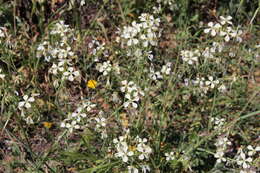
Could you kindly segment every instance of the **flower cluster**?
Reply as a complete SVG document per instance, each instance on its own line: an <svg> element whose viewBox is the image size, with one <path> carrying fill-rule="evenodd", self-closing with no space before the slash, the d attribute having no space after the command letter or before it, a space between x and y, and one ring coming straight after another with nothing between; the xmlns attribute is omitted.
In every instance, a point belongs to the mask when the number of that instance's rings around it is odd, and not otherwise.
<svg viewBox="0 0 260 173"><path fill-rule="evenodd" d="M114 156L118 158L121 158L123 162L128 163L126 162L130 162L133 164L135 161L135 157L139 157L138 158L141 162L137 162L138 167L140 167L142 172L150 172L150 168L149 165L143 164L142 163L142 161L148 161L152 152L152 148L147 144L148 142L149 141L145 138L141 138L138 136L135 137L131 142L129 134L129 129L124 136L120 136L117 138L113 139L113 142L115 146L115 150ZM132 165L130 165L126 168L128 168L128 172L132 173L133 172L139 172L138 168Z"/></svg>
<svg viewBox="0 0 260 173"><path fill-rule="evenodd" d="M218 63L220 63L221 58L217 58L216 54L220 53L222 52L224 48L224 44L222 43L217 42L213 42L211 46L209 47L207 47L203 50L201 55L206 59L204 60L211 59L209 60L214 60Z"/></svg>
<svg viewBox="0 0 260 173"><path fill-rule="evenodd" d="M203 92L201 93L207 94L207 92L211 89L213 89L217 87L220 82L218 81L220 80L213 80L215 79L211 76L208 76L208 80L207 80L203 77L199 77L195 79L197 80L193 80L192 83L197 86L199 86L199 89Z"/></svg>
<svg viewBox="0 0 260 173"><path fill-rule="evenodd" d="M105 46L105 44L103 41L102 43L96 39L91 40L88 44L88 46L90 55L94 56L94 61L97 62L99 61L100 57L105 57L105 58L109 57L109 53Z"/></svg>
<svg viewBox="0 0 260 173"><path fill-rule="evenodd" d="M18 107L21 111L23 109L27 109L31 108L31 102L32 104L35 100L35 98L33 96L29 97L28 95L24 95L23 97L23 101L20 101L18 105Z"/></svg>
<svg viewBox="0 0 260 173"><path fill-rule="evenodd" d="M163 79L164 76L167 76L171 74L171 68L172 64L170 62L166 63L166 64L162 66L161 71L155 71L153 65L151 65L149 75L148 73L149 78L155 81L159 79Z"/></svg>
<svg viewBox="0 0 260 173"><path fill-rule="evenodd" d="M105 61L107 62L99 63L97 64L96 68L101 74L102 72L104 76L108 75L108 72L109 74L112 70L112 66L110 62L111 61Z"/></svg>
<svg viewBox="0 0 260 173"><path fill-rule="evenodd" d="M258 146L254 148L253 146L249 145L246 147L246 151L245 151L241 148L239 148L239 149L236 156L235 157L235 161L238 166L242 167L240 173L245 173L251 171L251 172L253 171L253 167L252 163L254 162L254 158L253 157L258 153L256 152L260 152L260 147Z"/></svg>
<svg viewBox="0 0 260 173"><path fill-rule="evenodd" d="M181 57L183 61L188 63L190 65L196 64L198 63L198 59L201 55L200 51L197 49L195 50L182 50L181 53Z"/></svg>
<svg viewBox="0 0 260 173"><path fill-rule="evenodd" d="M74 79L80 77L80 72L76 70L72 67L68 67L67 71L64 72L62 78L63 79L69 80L70 81L74 81Z"/></svg>
<svg viewBox="0 0 260 173"><path fill-rule="evenodd" d="M151 147L146 144L148 140L145 138L143 138L143 139L138 136L136 137L136 141L138 141L137 147L137 151L140 153L138 158L141 160L147 159L148 161L149 157L149 156L152 152L152 151Z"/></svg>
<svg viewBox="0 0 260 173"><path fill-rule="evenodd" d="M60 36L62 40L61 41L61 42L66 43L66 41L67 41L69 37L68 38L68 34L72 34L70 33L73 32L73 29L70 28L68 24L67 26L63 20L62 20L58 22L57 22L52 29L50 33L52 35L56 35Z"/></svg>
<svg viewBox="0 0 260 173"><path fill-rule="evenodd" d="M156 1L159 5L160 8L162 6L167 8L172 11L173 11L177 9L177 4L176 0L158 0Z"/></svg>
<svg viewBox="0 0 260 173"><path fill-rule="evenodd" d="M138 107L138 103L140 99L140 96L144 96L144 94L142 90L132 81L129 82L125 80L121 82L122 86L120 89L122 93L123 91L125 94L125 98L128 100L123 104L125 108L129 107L130 105L134 108L137 108Z"/></svg>
<svg viewBox="0 0 260 173"><path fill-rule="evenodd" d="M39 44L37 48L37 52L36 56L37 58L44 57L47 62L48 62L52 59L71 59L75 57L74 53L68 43L74 40L73 30L69 28L69 25L67 25L63 22L65 21L58 21L53 27L50 32L50 36L51 35L58 38L60 40L59 42L55 42L53 46L49 40L46 40Z"/></svg>
<svg viewBox="0 0 260 173"><path fill-rule="evenodd" d="M115 157L117 157L121 158L123 162L128 162L129 158L130 157L134 155L134 152L130 150L130 148L127 143L126 141L127 137L128 136L121 136L117 139L118 138L113 139L113 144L114 142L115 146L117 152L115 153Z"/></svg>
<svg viewBox="0 0 260 173"><path fill-rule="evenodd" d="M223 37L226 42L228 42L232 39L234 39L239 42L243 42L242 41L241 35L243 34L242 30L239 30L239 28L235 29L232 26L232 21L231 23L232 18L231 16L227 16L227 17L220 16L220 21L217 23L209 22L208 24L208 28L204 29L204 33L209 34L214 37L218 35L221 37Z"/></svg>
<svg viewBox="0 0 260 173"><path fill-rule="evenodd" d="M234 157L235 158L228 158L227 154L225 154L229 151L228 146L231 146L232 144L229 140L227 136L228 135L223 134L222 135L220 131L220 135L217 138L215 143L216 149L214 156L217 160L217 163L225 163L231 165L229 164L234 163L241 167L241 169L240 173L253 172L254 168L252 163L254 162L253 157L254 156L260 151L260 147L254 147L250 145L249 144L246 148L246 151L242 149L244 147L239 148L238 152L237 153ZM226 120L223 118L212 118L211 121L213 123L214 127L215 130L219 130L223 127Z"/></svg>
<svg viewBox="0 0 260 173"><path fill-rule="evenodd" d="M168 62L166 64L162 66L161 73L165 75L170 75L171 73L171 69L172 63Z"/></svg>
<svg viewBox="0 0 260 173"><path fill-rule="evenodd" d="M72 113L68 114L68 117L65 119L63 121L60 126L63 128L67 128L68 129L70 133L72 133L74 129L83 129L85 125L83 121L83 119L87 117L87 115L86 113L91 111L96 105L91 103L92 102L86 101L85 101Z"/></svg>
<svg viewBox="0 0 260 173"><path fill-rule="evenodd" d="M50 35L56 38L60 40L52 44L50 41L46 40L39 44L37 48L37 52L36 57L41 58L39 57L44 57L45 61L53 63L50 69L49 68L49 73L50 73L56 76L60 76L60 79L65 80L74 81L74 79L78 79L80 76L80 72L75 69L73 61L76 57L74 53L70 44L75 38L74 39L73 31L69 26L64 23L64 21L58 21L53 27L50 32ZM58 85L59 81L58 79L54 81L55 86Z"/></svg>
<svg viewBox="0 0 260 173"><path fill-rule="evenodd" d="M124 27L121 33L119 30L120 34L120 38L122 41L122 43L127 45L128 46L133 46L140 45L144 47L148 47L149 45L154 46L158 45L157 44L157 39L159 36L158 32L159 30L159 26L160 20L159 18L155 19L154 16L151 15L146 13L142 13L139 17L140 22L138 23L135 21L133 21L131 26L124 26Z"/></svg>
<svg viewBox="0 0 260 173"><path fill-rule="evenodd" d="M175 155L174 152L169 152L171 153L166 153L164 154L166 158L166 161L170 161L175 159Z"/></svg>
<svg viewBox="0 0 260 173"><path fill-rule="evenodd" d="M107 134L106 127L107 123L107 119L105 118L104 118L103 114L105 114L101 111L99 114L99 116L94 118L94 119L96 123L95 130L101 134L101 138L103 139L108 137Z"/></svg>
<svg viewBox="0 0 260 173"><path fill-rule="evenodd" d="M214 156L216 159L217 157L217 163L225 162L228 160L225 157L225 153L227 149L227 146L232 144L228 139L226 136L219 136L216 141L215 145L217 148L216 152Z"/></svg>
<svg viewBox="0 0 260 173"><path fill-rule="evenodd" d="M220 31L221 27L222 26L218 23L216 23L214 24L213 22L209 22L208 25L208 29L207 27L204 31L207 35L209 32L211 36L216 36L219 31Z"/></svg>
<svg viewBox="0 0 260 173"><path fill-rule="evenodd" d="M112 65L110 61L108 61L110 60L106 61L102 63L97 63L96 68L100 73L102 73L103 76L106 76L113 71L117 74L120 74L120 69L117 63L116 63Z"/></svg>
<svg viewBox="0 0 260 173"><path fill-rule="evenodd" d="M164 77L162 76L160 71L157 71L155 72L153 67L150 67L150 72L148 76L149 76L149 78L155 81L159 79L162 79Z"/></svg>
<svg viewBox="0 0 260 173"><path fill-rule="evenodd" d="M221 129L225 123L227 121L223 118L213 117L209 120L213 123L213 124L214 129L218 130L216 129Z"/></svg>

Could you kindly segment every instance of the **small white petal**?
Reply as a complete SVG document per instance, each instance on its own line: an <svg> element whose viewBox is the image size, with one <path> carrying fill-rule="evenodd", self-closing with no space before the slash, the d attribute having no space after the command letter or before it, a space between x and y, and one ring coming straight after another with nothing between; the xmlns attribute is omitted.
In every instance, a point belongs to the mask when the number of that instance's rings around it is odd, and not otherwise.
<svg viewBox="0 0 260 173"><path fill-rule="evenodd" d="M30 102L34 102L35 101L34 97L31 97L27 100Z"/></svg>
<svg viewBox="0 0 260 173"><path fill-rule="evenodd" d="M127 156L123 156L122 160L123 158L123 162L127 162L128 161L128 157Z"/></svg>
<svg viewBox="0 0 260 173"><path fill-rule="evenodd" d="M27 108L31 108L31 104L29 103L25 103L25 107Z"/></svg>
<svg viewBox="0 0 260 173"><path fill-rule="evenodd" d="M28 99L28 95L24 95L23 98L25 100L27 100Z"/></svg>

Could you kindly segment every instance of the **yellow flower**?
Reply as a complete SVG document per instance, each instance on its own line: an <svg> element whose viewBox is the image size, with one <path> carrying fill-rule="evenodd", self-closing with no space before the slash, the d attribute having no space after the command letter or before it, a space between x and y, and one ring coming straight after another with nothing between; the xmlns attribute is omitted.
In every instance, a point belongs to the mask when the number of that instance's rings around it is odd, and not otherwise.
<svg viewBox="0 0 260 173"><path fill-rule="evenodd" d="M44 127L49 129L50 128L52 127L53 123L49 122L43 122Z"/></svg>
<svg viewBox="0 0 260 173"><path fill-rule="evenodd" d="M90 88L95 89L97 85L97 81L93 80L89 80L87 83L87 86Z"/></svg>

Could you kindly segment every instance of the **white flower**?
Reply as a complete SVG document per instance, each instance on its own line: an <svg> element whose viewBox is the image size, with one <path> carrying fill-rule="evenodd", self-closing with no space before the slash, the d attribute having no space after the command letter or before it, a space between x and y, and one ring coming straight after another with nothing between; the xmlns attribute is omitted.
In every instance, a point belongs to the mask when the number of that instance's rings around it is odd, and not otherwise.
<svg viewBox="0 0 260 173"><path fill-rule="evenodd" d="M131 151L128 151L128 146L126 142L124 141L125 139L125 137L121 136L120 135L119 140L115 139L113 141L116 145L116 147L117 153L115 153L115 157L120 157L123 161L124 162L128 162L128 157L130 157L134 155L135 154Z"/></svg>
<svg viewBox="0 0 260 173"><path fill-rule="evenodd" d="M217 151L217 152L214 156L216 159L217 157L217 163L226 162L227 161L225 157L224 156L224 152L222 151Z"/></svg>
<svg viewBox="0 0 260 173"><path fill-rule="evenodd" d="M153 6L155 7L153 7L153 12L154 14L158 14L161 13L162 9L160 3L158 7Z"/></svg>
<svg viewBox="0 0 260 173"><path fill-rule="evenodd" d="M248 156L252 156L256 154L256 153L260 151L260 147L258 146L254 149L250 144L249 146L247 146L248 151L249 149L248 153Z"/></svg>
<svg viewBox="0 0 260 173"><path fill-rule="evenodd" d="M108 137L106 129L103 129L101 132L101 138L104 139Z"/></svg>
<svg viewBox="0 0 260 173"><path fill-rule="evenodd" d="M185 63L186 61L189 65L193 65L193 64L198 62L198 58L200 55L200 54L199 50L192 51L186 50L182 50L181 53L182 58Z"/></svg>
<svg viewBox="0 0 260 173"><path fill-rule="evenodd" d="M158 70L156 73L152 67L150 68L150 72L148 76L151 77L149 78L153 80L162 79L163 78L160 72Z"/></svg>
<svg viewBox="0 0 260 173"><path fill-rule="evenodd" d="M170 161L175 159L175 157L174 152L169 152L171 153L165 153L166 159L166 161Z"/></svg>
<svg viewBox="0 0 260 173"><path fill-rule="evenodd" d="M121 92L125 92L125 98L127 99L125 103L123 104L126 109L129 105L130 105L135 108L139 107L138 106L137 103L140 99L139 95L140 96L144 96L144 94L139 87L136 86L136 84L133 84L135 83L131 81L129 82L125 80L121 82L121 84L124 85L120 88Z"/></svg>
<svg viewBox="0 0 260 173"><path fill-rule="evenodd" d="M117 138L113 139L113 143L118 145L119 144L122 142L126 139L126 136L119 136L119 138L117 139ZM118 139L119 139L119 140Z"/></svg>
<svg viewBox="0 0 260 173"><path fill-rule="evenodd" d="M122 40L124 45L126 43L127 46L137 45L140 43L143 47L147 47L150 45L154 46L157 45L157 37L159 28L160 19L155 19L153 16L146 13L143 13L139 18L141 22L139 23L138 23L135 21L132 22L131 26L124 26L122 32L120 31Z"/></svg>
<svg viewBox="0 0 260 173"><path fill-rule="evenodd" d="M99 72L103 73L104 76L108 75L109 71L110 73L112 69L112 66L110 62L111 61L105 61L107 62L103 62L103 64L99 63L97 64L96 68Z"/></svg>
<svg viewBox="0 0 260 173"><path fill-rule="evenodd" d="M199 85L201 87L203 87L205 82L204 83L205 79L203 76L202 78L198 77L197 76L196 80L191 81L194 83L192 84Z"/></svg>
<svg viewBox="0 0 260 173"><path fill-rule="evenodd" d="M226 120L223 118L213 117L212 119L211 117L211 122L214 123L214 129L218 129L222 128ZM222 137L221 140L222 142Z"/></svg>
<svg viewBox="0 0 260 173"><path fill-rule="evenodd" d="M153 31L152 33L152 30L148 30L148 33L146 35L142 34L140 38L143 40L143 47L148 47L149 43L153 46L156 46L157 42L156 41L156 35Z"/></svg>
<svg viewBox="0 0 260 173"><path fill-rule="evenodd" d="M139 144L137 146L137 151L141 152L141 155L140 153L139 158L140 160L149 159L149 155L152 153L152 149L147 145L145 144L147 141L147 139L145 138L142 139L138 137L138 140Z"/></svg>
<svg viewBox="0 0 260 173"><path fill-rule="evenodd" d="M209 28L205 29L204 28L204 33L210 33L212 37L213 36L216 36L219 31L221 27L222 26L218 23L214 24L213 22L209 22L208 25Z"/></svg>
<svg viewBox="0 0 260 173"><path fill-rule="evenodd" d="M124 85L120 88L121 92L126 92L131 93L133 91L137 90L137 88L133 81L127 82L129 81L125 80L121 82L121 84Z"/></svg>
<svg viewBox="0 0 260 173"><path fill-rule="evenodd" d="M82 108L85 109L86 109L87 112L90 112L95 106L96 108L96 104L94 104L87 100L88 101L84 101L82 104Z"/></svg>
<svg viewBox="0 0 260 173"><path fill-rule="evenodd" d="M77 121L73 121L70 123L66 123L65 126L69 131L71 133L72 133L74 129L80 129L80 127L77 123ZM61 128L63 125L62 123Z"/></svg>
<svg viewBox="0 0 260 173"><path fill-rule="evenodd" d="M187 78L184 79L184 84L185 86L189 86L190 82L191 81Z"/></svg>
<svg viewBox="0 0 260 173"><path fill-rule="evenodd" d="M24 95L23 98L24 101L22 101L18 103L18 107L20 110L24 107L28 109L29 108L31 108L31 103L35 101L34 97L29 97L28 95Z"/></svg>
<svg viewBox="0 0 260 173"><path fill-rule="evenodd" d="M87 116L86 113L82 112L84 111L84 108L81 106L77 108L75 112L74 112L70 115L68 116L74 119L78 122L82 121L81 120L81 118L85 118Z"/></svg>
<svg viewBox="0 0 260 173"><path fill-rule="evenodd" d="M167 63L165 63L167 64L162 66L161 73L166 75L170 75L171 71L171 63L169 62Z"/></svg>
<svg viewBox="0 0 260 173"><path fill-rule="evenodd" d="M227 160L224 155L225 155L225 150L227 149L227 145L231 145L232 144L228 139L227 137L222 135L223 136L219 136L216 141L215 145L217 148L217 150L215 154L214 155L215 158L217 158L217 163L226 162ZM223 120L222 119L214 118L212 120L216 125L217 123L217 127L219 128L222 126L220 126Z"/></svg>
<svg viewBox="0 0 260 173"><path fill-rule="evenodd" d="M137 103L139 100L140 99L138 95L138 92L133 92L133 94L132 95L128 93L125 95L125 98L128 99L124 104L125 109L126 108L130 105L132 105L132 107L137 108L138 107Z"/></svg>
<svg viewBox="0 0 260 173"><path fill-rule="evenodd" d="M135 45L139 43L139 40L136 38L138 31L139 28L137 26L139 25L135 25L135 22L134 22L131 24L135 26L134 27L128 26L129 27L124 27L123 33L122 33L121 37L128 40L127 42L127 46L130 46Z"/></svg>
<svg viewBox="0 0 260 173"><path fill-rule="evenodd" d="M232 25L232 21L231 23L232 17L231 16L227 16L227 17L220 16L220 21L221 25L229 24Z"/></svg>
<svg viewBox="0 0 260 173"><path fill-rule="evenodd" d="M30 124L34 124L34 123L33 119L29 116L25 118L26 123L30 125Z"/></svg>
<svg viewBox="0 0 260 173"><path fill-rule="evenodd" d="M51 35L55 35L57 34L61 36L66 37L66 33L67 33L71 32L71 28L70 30L69 25L66 25L64 21L62 20L58 22L57 22L52 29L50 33Z"/></svg>
<svg viewBox="0 0 260 173"><path fill-rule="evenodd" d="M215 85L219 84L219 81L217 80L213 80L213 77L211 76L209 76L208 79L209 80L204 83L208 86L210 86L211 89L215 88Z"/></svg>
<svg viewBox="0 0 260 173"><path fill-rule="evenodd" d="M64 120L63 121L60 126L63 128L67 128L68 129L70 133L72 133L74 129L80 129L84 127L83 125L82 127L82 119L86 118L87 116L88 115L84 112L91 110L95 105L90 103L89 101L85 101L87 102L83 102L73 113L68 114L67 118Z"/></svg>
<svg viewBox="0 0 260 173"><path fill-rule="evenodd" d="M237 42L242 42L243 41L242 37L243 31L238 29L237 30L233 30L233 33L231 34L233 38L234 37L235 38Z"/></svg>
<svg viewBox="0 0 260 173"><path fill-rule="evenodd" d="M240 154L236 160L236 163L241 166L245 169L250 168L250 163L254 160L250 157L246 158L246 156L244 152L243 152L241 148L239 151Z"/></svg>
<svg viewBox="0 0 260 173"><path fill-rule="evenodd" d="M74 79L80 76L80 75L79 71L74 71L74 68L73 67L69 67L68 70L63 73L63 78L68 79L70 81L74 81Z"/></svg>
<svg viewBox="0 0 260 173"><path fill-rule="evenodd" d="M64 64L62 63L58 63L58 65L54 64L52 66L49 70L50 72L51 73L55 75L59 74L57 73L59 72L63 72L64 70Z"/></svg>
<svg viewBox="0 0 260 173"><path fill-rule="evenodd" d="M230 27L226 27L228 28L224 31L220 31L220 34L219 35L224 37L224 40L227 42L229 42L232 36L233 38L234 36L234 32L232 28Z"/></svg>
<svg viewBox="0 0 260 173"><path fill-rule="evenodd" d="M76 113L78 112L74 112L68 116L70 117L77 121L78 122L82 121L81 120L80 114Z"/></svg>

